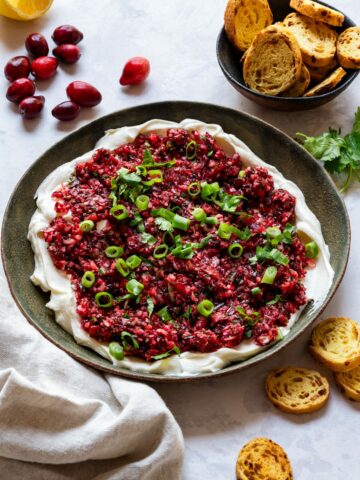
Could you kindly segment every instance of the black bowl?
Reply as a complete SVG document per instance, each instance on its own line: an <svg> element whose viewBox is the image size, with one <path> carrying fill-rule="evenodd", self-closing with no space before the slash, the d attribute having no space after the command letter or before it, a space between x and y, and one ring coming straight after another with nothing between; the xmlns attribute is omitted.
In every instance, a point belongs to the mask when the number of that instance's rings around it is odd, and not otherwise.
<svg viewBox="0 0 360 480"><path fill-rule="evenodd" d="M275 110L290 111L313 109L331 101L348 88L358 74L360 70L347 70L347 74L338 86L328 93L311 97L281 97L266 95L252 90L246 86L243 76L243 65L239 62L242 54L239 50L234 48L228 39L223 27L217 39L216 51L219 64L225 76L235 89L247 98L262 106ZM294 11L289 5L289 0L268 0L274 17L274 22L281 21L290 13ZM335 29L339 32L356 25L351 19L344 14L345 18L344 24L341 28ZM320 3L325 6L331 7L325 3L317 0Z"/></svg>

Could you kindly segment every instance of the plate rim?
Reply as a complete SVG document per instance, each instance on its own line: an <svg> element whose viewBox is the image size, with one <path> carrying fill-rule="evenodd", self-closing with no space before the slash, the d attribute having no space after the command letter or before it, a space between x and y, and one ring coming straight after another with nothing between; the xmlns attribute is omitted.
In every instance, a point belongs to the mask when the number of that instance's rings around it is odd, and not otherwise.
<svg viewBox="0 0 360 480"><path fill-rule="evenodd" d="M146 103L115 111L97 118L75 130L53 144L42 153L26 170L15 185L7 203L3 217L0 236L1 242L1 258L6 279L12 296L20 311L31 325L37 329L45 338L72 357L85 364L103 372L139 381L166 383L195 383L241 372L264 361L270 356L274 355L280 351L287 348L309 328L322 313L335 294L345 274L349 258L351 239L351 225L347 209L343 199L339 193L333 180L324 167L320 164L299 144L287 134L278 128L256 116L243 111L212 103L183 100L166 100L162 101ZM5 231L11 205L19 187L24 179L49 151L66 142L71 138L85 132L95 124L100 124L106 120L120 113L124 115L130 110L134 111L146 108L166 106L175 104L189 107L200 106L228 112L232 115L239 115L245 117L252 122L271 130L294 145L302 150L303 154L307 156L310 161L318 165L327 179L343 209L346 227L346 251L342 261L342 267L338 276L333 282L325 300L317 312L315 317L308 323L300 327L295 337L289 339L286 343L280 342L259 353L270 353L259 359L259 354L255 355L244 362L235 362L215 372L208 372L196 375L180 376L173 375L169 376L159 374L138 372L123 368L108 367L96 363L80 356L76 353L68 350L62 343L42 329L28 313L18 298L11 281L9 271L11 266L5 254L5 243L3 239L7 237ZM88 347L77 344L83 348Z"/></svg>

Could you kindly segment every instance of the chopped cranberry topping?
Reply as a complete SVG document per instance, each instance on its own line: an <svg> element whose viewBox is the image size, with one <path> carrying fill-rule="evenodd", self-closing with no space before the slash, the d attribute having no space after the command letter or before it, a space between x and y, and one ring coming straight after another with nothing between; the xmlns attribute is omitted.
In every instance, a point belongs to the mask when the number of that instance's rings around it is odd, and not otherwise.
<svg viewBox="0 0 360 480"><path fill-rule="evenodd" d="M164 137L157 134L139 135L133 143L122 145L114 150L98 149L89 161L77 163L73 176L53 194L57 215L43 233L55 266L69 275L74 289L83 329L100 342L122 341L126 355L134 355L149 360L158 355L176 351L212 352L222 347L232 348L251 337L259 345L266 345L277 339L279 327L288 325L289 317L307 302L303 283L309 263L304 248L294 228L296 199L286 190L274 188L274 182L265 167L243 167L239 153L228 156L211 135L171 128ZM123 247L121 257L124 261L135 254L142 262L123 276L117 265L117 258L111 258L104 251L110 246ZM205 184L218 183L222 197L189 194L189 185L195 182L201 190ZM188 220L188 227L183 229L153 212L161 208ZM94 298L99 291L111 294L112 304L104 309ZM196 221L192 215L195 208L202 208L207 218L215 219L215 223ZM261 282L269 266L276 266L276 276L272 283ZM198 304L208 299L214 310L207 316L199 312ZM129 293L129 280L136 280L144 287L140 293ZM219 232L221 223L237 228L225 239ZM91 271L95 276L94 282L87 287L82 284L83 273ZM112 211L115 190L115 204L123 206L116 214L127 212L127 217L116 219ZM190 254L182 256L175 250L174 236L182 249L190 244ZM232 257L228 249L232 243L241 244L240 255ZM158 258L154 250L165 242L169 247L168 252ZM139 194L148 196L148 205L140 209L137 199ZM269 237L269 227L276 228L282 239L276 241ZM131 335L135 342L123 342L124 332ZM94 226L88 230L79 227L84 220ZM119 170L134 177L122 179ZM267 252L268 256L262 257L259 249ZM276 260L270 255L271 251L277 255ZM166 231L172 234L164 237Z"/></svg>

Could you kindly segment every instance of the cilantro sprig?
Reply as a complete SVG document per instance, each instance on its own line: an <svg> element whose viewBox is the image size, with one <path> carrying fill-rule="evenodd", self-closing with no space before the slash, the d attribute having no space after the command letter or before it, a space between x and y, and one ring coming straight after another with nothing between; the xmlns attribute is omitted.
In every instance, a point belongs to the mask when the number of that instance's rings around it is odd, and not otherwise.
<svg viewBox="0 0 360 480"><path fill-rule="evenodd" d="M324 166L329 173L334 174L346 174L346 179L340 190L341 194L347 190L354 178L360 181L360 107L358 107L352 129L352 132L343 137L341 134L341 129L337 130L330 128L328 132L316 137L310 137L300 133L296 133L301 140L305 149L310 153L318 160L324 162Z"/></svg>

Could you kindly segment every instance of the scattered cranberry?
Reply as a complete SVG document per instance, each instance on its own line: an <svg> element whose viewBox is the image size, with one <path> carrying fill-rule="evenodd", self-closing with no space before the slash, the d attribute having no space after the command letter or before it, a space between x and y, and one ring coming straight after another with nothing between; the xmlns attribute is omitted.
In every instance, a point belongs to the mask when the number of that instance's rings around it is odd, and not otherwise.
<svg viewBox="0 0 360 480"><path fill-rule="evenodd" d="M31 70L36 79L41 80L47 79L52 77L55 75L58 64L57 60L54 57L44 56L36 59L32 62L31 66Z"/></svg>
<svg viewBox="0 0 360 480"><path fill-rule="evenodd" d="M51 112L53 116L59 120L64 121L70 121L76 118L78 115L80 111L80 107L77 103L70 101L64 101L53 108L52 112Z"/></svg>
<svg viewBox="0 0 360 480"><path fill-rule="evenodd" d="M20 102L24 98L31 96L35 93L35 83L31 80L27 78L19 78L10 84L7 90L6 97L9 101L16 103Z"/></svg>
<svg viewBox="0 0 360 480"><path fill-rule="evenodd" d="M91 107L95 106L101 102L102 98L101 93L93 86L85 82L81 81L74 81L67 86L66 92L68 96L72 101L76 103L82 107Z"/></svg>
<svg viewBox="0 0 360 480"><path fill-rule="evenodd" d="M48 54L49 50L48 44L46 39L42 34L38 33L32 33L26 38L25 45L26 48L29 53L30 54L36 58L39 57L45 56Z"/></svg>
<svg viewBox="0 0 360 480"><path fill-rule="evenodd" d="M11 82L19 78L24 78L29 76L30 70L30 62L27 56L17 56L10 59L5 66L4 71L5 77Z"/></svg>
<svg viewBox="0 0 360 480"><path fill-rule="evenodd" d="M78 61L81 55L80 50L76 45L70 44L63 44L53 49L53 53L55 57L67 64L72 64Z"/></svg>
<svg viewBox="0 0 360 480"><path fill-rule="evenodd" d="M71 25L63 25L56 28L53 33L52 38L57 45L66 44L72 44L77 45L83 38L83 33L81 32L75 27Z"/></svg>
<svg viewBox="0 0 360 480"><path fill-rule="evenodd" d="M42 110L44 106L45 100L44 96L31 96L26 98L25 98L20 102L19 107L19 111L23 118L28 119L32 119L39 115Z"/></svg>
<svg viewBox="0 0 360 480"><path fill-rule="evenodd" d="M145 58L141 57L132 57L125 65L121 77L119 81L121 85L134 85L142 83L148 76L150 71L150 65L149 61Z"/></svg>

